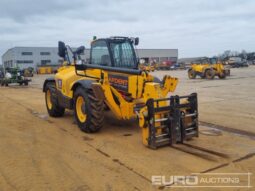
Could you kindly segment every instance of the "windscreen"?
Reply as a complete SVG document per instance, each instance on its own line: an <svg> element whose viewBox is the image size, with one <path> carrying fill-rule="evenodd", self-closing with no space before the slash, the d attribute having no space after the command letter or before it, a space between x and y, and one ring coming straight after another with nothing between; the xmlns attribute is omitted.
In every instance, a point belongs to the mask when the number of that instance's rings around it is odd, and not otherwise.
<svg viewBox="0 0 255 191"><path fill-rule="evenodd" d="M215 58L211 58L211 64L217 64L217 59Z"/></svg>
<svg viewBox="0 0 255 191"><path fill-rule="evenodd" d="M112 53L115 67L130 68L136 68L136 60L135 53L132 46L131 42L127 41L120 41L118 42L112 42L111 41L110 46Z"/></svg>

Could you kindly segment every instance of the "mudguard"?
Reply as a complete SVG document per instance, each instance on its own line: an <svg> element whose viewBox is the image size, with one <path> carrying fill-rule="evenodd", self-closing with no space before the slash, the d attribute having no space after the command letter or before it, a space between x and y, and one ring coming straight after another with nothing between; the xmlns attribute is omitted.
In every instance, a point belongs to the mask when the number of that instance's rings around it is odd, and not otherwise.
<svg viewBox="0 0 255 191"><path fill-rule="evenodd" d="M96 82L95 80L77 80L79 81L75 82L71 89L74 91L78 86L81 86L85 88L86 89L92 89L92 84Z"/></svg>
<svg viewBox="0 0 255 191"><path fill-rule="evenodd" d="M104 100L105 98L104 92L101 86L101 84L100 84L95 80L80 80L76 82L75 83L72 88L72 91L76 91L74 90L79 86L81 86L86 89L91 89L94 93L97 98L101 100Z"/></svg>
<svg viewBox="0 0 255 191"><path fill-rule="evenodd" d="M55 79L53 78L48 78L44 81L43 88L43 92L45 92L46 84L50 82L54 82L55 84Z"/></svg>

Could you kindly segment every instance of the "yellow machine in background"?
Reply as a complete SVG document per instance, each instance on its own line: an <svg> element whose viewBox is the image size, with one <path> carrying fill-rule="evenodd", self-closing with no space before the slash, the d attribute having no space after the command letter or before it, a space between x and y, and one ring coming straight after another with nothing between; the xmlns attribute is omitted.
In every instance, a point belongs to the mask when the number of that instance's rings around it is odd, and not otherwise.
<svg viewBox="0 0 255 191"><path fill-rule="evenodd" d="M156 71L155 70L155 66L149 62L149 58L141 58L140 60L139 69L143 71L152 72Z"/></svg>
<svg viewBox="0 0 255 191"><path fill-rule="evenodd" d="M39 74L50 74L54 73L53 70L53 68L51 67L38 67L37 72Z"/></svg>
<svg viewBox="0 0 255 191"><path fill-rule="evenodd" d="M230 75L230 69L225 67L224 65L215 58L203 58L196 62L192 63L192 65L190 69L188 71L188 77L191 79L195 79L198 74L201 78L212 79L216 76L217 76L221 79L223 79L227 78L225 77Z"/></svg>
<svg viewBox="0 0 255 191"><path fill-rule="evenodd" d="M140 64L139 68L141 69L139 70L150 72L154 72L155 71L155 67L147 63L143 64Z"/></svg>
<svg viewBox="0 0 255 191"><path fill-rule="evenodd" d="M34 68L30 67L26 68L22 70L24 77L33 77L34 73Z"/></svg>
<svg viewBox="0 0 255 191"><path fill-rule="evenodd" d="M45 95L46 105L49 115L53 117L60 117L64 115L65 109L70 109L74 110L75 118L80 129L87 133L91 133L99 131L103 127L104 119L104 112L105 105L109 108L116 118L127 120L131 118L137 117L139 121L139 125L142 131L142 140L143 144L155 149L160 146L169 145L182 142L193 137L198 137L198 121L197 98L196 93L185 96L175 96L167 97L169 93L174 92L179 79L166 75L161 81L147 73L138 69L138 65L134 47L139 42L139 38L116 37L92 40L90 51L91 51L90 64L82 64L79 54L84 53L84 47L81 47L74 51L62 42L59 42L59 56L69 63L68 65L60 68L54 78L49 78L45 80L43 88ZM70 63L68 52L72 52L74 60Z"/></svg>

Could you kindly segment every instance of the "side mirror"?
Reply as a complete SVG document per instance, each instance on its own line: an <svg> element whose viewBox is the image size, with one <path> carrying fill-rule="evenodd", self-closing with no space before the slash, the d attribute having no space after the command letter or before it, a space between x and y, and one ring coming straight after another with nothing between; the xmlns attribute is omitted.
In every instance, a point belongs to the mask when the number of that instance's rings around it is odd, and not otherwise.
<svg viewBox="0 0 255 191"><path fill-rule="evenodd" d="M75 52L78 56L79 55L83 53L84 53L85 47L83 46L81 46L78 48L77 49Z"/></svg>
<svg viewBox="0 0 255 191"><path fill-rule="evenodd" d="M133 43L137 46L139 43L139 38L137 36L135 39L135 43Z"/></svg>
<svg viewBox="0 0 255 191"><path fill-rule="evenodd" d="M65 43L61 41L59 41L58 44L58 55L63 58L65 58L66 51L67 49Z"/></svg>

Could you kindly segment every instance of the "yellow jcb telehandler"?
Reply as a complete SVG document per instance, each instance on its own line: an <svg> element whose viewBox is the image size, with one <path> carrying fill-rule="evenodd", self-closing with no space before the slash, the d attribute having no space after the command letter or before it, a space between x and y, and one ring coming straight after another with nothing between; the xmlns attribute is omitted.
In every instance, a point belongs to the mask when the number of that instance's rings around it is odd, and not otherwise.
<svg viewBox="0 0 255 191"><path fill-rule="evenodd" d="M134 45L138 45L139 38L117 37L109 37L111 38L94 39L91 44L89 64L84 64L81 59L80 55L85 52L83 45L74 51L62 42L59 42L59 56L63 58L68 64L60 68L54 78L46 79L43 86L43 92L45 92L46 107L50 116L55 117L60 117L64 115L65 109L74 110L75 118L80 129L87 133L91 133L96 132L102 128L104 123L104 112L105 105L110 109L116 118L127 120L134 117L138 118L139 123L142 133L142 141L144 145L154 149L158 147L182 142L193 137L198 137L198 117L197 96L196 92L186 96L180 96L174 95L167 97L169 92L174 92L179 79L167 75L161 80L155 78L145 71L138 70L138 60L135 53ZM72 52L73 60L71 63L68 52Z"/></svg>
<svg viewBox="0 0 255 191"><path fill-rule="evenodd" d="M207 79L214 79L215 76L217 76L221 79L223 79L227 78L225 77L230 75L230 69L225 67L224 65L215 58L204 58L192 63L192 64L191 68L188 71L188 77L191 79L195 79L197 75L201 77L202 79L206 78Z"/></svg>

